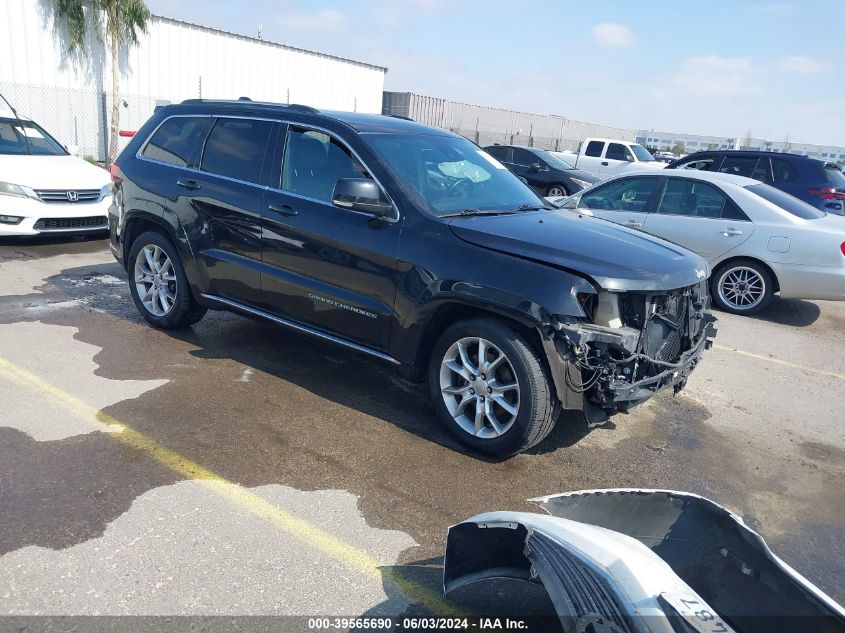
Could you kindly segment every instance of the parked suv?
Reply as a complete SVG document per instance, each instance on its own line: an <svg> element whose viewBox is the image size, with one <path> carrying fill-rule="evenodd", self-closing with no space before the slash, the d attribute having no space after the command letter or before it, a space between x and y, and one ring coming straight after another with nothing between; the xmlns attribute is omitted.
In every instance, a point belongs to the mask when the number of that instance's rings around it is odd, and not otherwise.
<svg viewBox="0 0 845 633"><path fill-rule="evenodd" d="M702 355L711 334L704 259L681 247L601 220L552 209L493 157L462 137L405 120L383 116L319 111L305 106L191 100L157 110L111 167L115 199L109 217L111 249L128 271L132 298L142 315L155 327L178 328L197 322L208 308L223 308L266 319L396 365L407 379L427 380L435 409L453 434L472 449L489 454L511 454L536 444L551 431L561 408L582 410L592 423L633 407L667 386L680 390Z"/></svg>
<svg viewBox="0 0 845 633"><path fill-rule="evenodd" d="M516 175L524 178L529 186L540 195L551 197L572 195L600 181L595 176L575 168L558 155L538 148L502 145L494 145L484 149L506 166Z"/></svg>
<svg viewBox="0 0 845 633"><path fill-rule="evenodd" d="M667 165L667 169L693 169L726 173L748 177L764 182L796 197L827 213L845 216L845 177L837 165L820 160L794 154L756 151L725 150L696 152Z"/></svg>

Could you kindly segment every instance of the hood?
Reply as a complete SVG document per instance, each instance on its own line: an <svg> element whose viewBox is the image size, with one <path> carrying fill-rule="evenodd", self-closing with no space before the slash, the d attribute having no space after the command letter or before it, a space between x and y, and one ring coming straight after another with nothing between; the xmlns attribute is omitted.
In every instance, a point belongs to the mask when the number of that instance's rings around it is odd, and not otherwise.
<svg viewBox="0 0 845 633"><path fill-rule="evenodd" d="M580 179L593 184L597 183L601 181L601 179L591 174L586 172L579 169L573 169L569 170L565 170L564 173L569 176Z"/></svg>
<svg viewBox="0 0 845 633"><path fill-rule="evenodd" d="M450 221L450 228L460 239L476 245L521 257L551 264L590 278L603 289L624 291L637 290L648 291L676 289L700 282L709 272L704 259L687 249L641 232L599 219L563 210L549 212L527 212L501 216L458 217Z"/></svg>
<svg viewBox="0 0 845 633"><path fill-rule="evenodd" d="M0 155L0 180L37 189L99 189L110 183L110 176L107 171L75 156Z"/></svg>

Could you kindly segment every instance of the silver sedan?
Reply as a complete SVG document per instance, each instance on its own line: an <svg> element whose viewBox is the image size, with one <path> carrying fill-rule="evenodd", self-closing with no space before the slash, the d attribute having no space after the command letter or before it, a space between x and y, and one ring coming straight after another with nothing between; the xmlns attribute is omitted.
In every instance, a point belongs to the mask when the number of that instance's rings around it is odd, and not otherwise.
<svg viewBox="0 0 845 633"><path fill-rule="evenodd" d="M708 260L712 271L710 286L714 303L724 311L746 315L763 310L777 291L784 298L828 300L845 300L845 218L826 214L792 196L756 180L722 173L686 171L675 174L660 170L649 170L604 181L575 195L552 201L562 208L616 222L669 240L697 252Z"/></svg>

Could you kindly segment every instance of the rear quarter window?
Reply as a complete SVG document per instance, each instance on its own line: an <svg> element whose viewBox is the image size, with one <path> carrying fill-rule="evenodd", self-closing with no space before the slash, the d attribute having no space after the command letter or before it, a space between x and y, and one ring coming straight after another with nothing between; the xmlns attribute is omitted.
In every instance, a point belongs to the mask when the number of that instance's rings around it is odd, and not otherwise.
<svg viewBox="0 0 845 633"><path fill-rule="evenodd" d="M182 167L192 166L190 162L198 157L200 148L210 123L210 117L184 117L180 116L167 119L158 128L142 150L141 155L146 158Z"/></svg>
<svg viewBox="0 0 845 633"><path fill-rule="evenodd" d="M762 184L747 187L748 190L768 201L776 205L789 213L800 218L809 220L824 217L826 214L801 200L789 194L768 185Z"/></svg>

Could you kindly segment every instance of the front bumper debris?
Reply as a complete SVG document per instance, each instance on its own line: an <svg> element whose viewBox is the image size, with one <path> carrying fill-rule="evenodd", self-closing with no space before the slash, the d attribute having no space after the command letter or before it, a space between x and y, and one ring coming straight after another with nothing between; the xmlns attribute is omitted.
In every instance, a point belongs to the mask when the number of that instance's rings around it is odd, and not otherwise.
<svg viewBox="0 0 845 633"><path fill-rule="evenodd" d="M556 351L565 361L565 383L570 392L582 395L580 405L590 423L600 423L616 412L627 412L665 388L672 387L676 393L684 387L689 376L700 361L703 352L711 346L715 335L714 318L707 310L710 304L705 281L697 285L662 293L628 293L619 296L619 318L615 328L582 321L559 323L554 341ZM570 403L579 401L568 397Z"/></svg>

